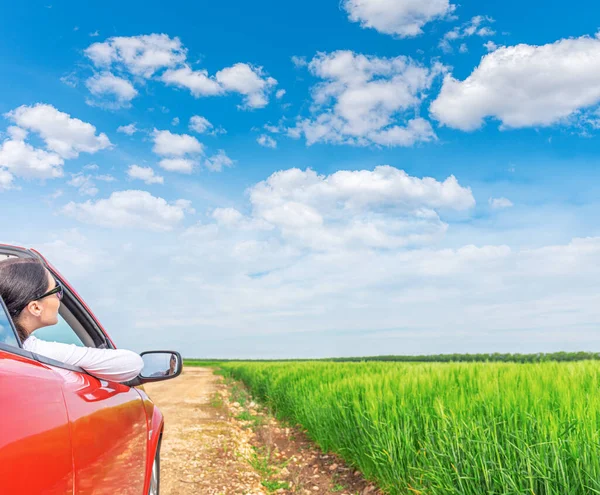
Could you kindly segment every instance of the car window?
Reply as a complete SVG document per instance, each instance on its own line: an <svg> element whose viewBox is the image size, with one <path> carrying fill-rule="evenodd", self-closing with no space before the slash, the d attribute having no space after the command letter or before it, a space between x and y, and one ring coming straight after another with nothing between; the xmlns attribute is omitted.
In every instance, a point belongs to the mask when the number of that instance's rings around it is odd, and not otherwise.
<svg viewBox="0 0 600 495"><path fill-rule="evenodd" d="M11 325L11 323L2 303L0 303L0 343L11 345L18 347L19 345L15 334Z"/></svg>
<svg viewBox="0 0 600 495"><path fill-rule="evenodd" d="M58 324L36 330L34 334L38 339L51 342L58 342L68 344L74 344L78 346L84 346L84 344L61 314L58 315Z"/></svg>

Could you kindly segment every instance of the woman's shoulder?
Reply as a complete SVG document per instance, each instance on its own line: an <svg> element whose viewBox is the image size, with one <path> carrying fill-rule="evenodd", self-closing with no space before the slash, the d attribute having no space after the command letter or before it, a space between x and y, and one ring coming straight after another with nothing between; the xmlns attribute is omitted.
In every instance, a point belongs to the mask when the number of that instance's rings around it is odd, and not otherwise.
<svg viewBox="0 0 600 495"><path fill-rule="evenodd" d="M36 345L39 340L35 336L31 335L29 337L22 342L22 345L25 350L32 350Z"/></svg>

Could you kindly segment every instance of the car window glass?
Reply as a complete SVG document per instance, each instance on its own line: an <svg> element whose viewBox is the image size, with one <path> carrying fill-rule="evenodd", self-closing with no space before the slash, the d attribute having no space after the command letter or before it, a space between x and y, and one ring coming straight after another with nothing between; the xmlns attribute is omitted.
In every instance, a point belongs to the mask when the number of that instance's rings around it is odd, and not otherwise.
<svg viewBox="0 0 600 495"><path fill-rule="evenodd" d="M58 318L58 324L36 330L34 335L39 339L51 342L58 342L68 344L74 344L78 346L85 346L71 327L59 313Z"/></svg>
<svg viewBox="0 0 600 495"><path fill-rule="evenodd" d="M8 316L5 311L3 306L0 303L0 343L11 345L18 347L18 343L17 339L13 330Z"/></svg>

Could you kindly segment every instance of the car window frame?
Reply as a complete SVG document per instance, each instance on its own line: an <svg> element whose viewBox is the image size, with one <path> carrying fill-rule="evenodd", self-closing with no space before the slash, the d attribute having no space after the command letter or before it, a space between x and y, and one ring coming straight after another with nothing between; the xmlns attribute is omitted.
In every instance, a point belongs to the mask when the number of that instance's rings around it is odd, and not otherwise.
<svg viewBox="0 0 600 495"><path fill-rule="evenodd" d="M74 366L34 353L23 348L23 344L19 336L14 323L1 296L0 299L0 311L3 311L15 336L18 347L10 344L0 343L0 350L23 357L51 366L57 367L84 374L88 374L84 369L76 366Z"/></svg>
<svg viewBox="0 0 600 495"><path fill-rule="evenodd" d="M22 348L22 343L15 326L14 322L11 317L7 307L4 302L2 297L0 295L0 310L4 313L18 345L18 348ZM0 344L13 348L16 347L10 344L1 343Z"/></svg>
<svg viewBox="0 0 600 495"><path fill-rule="evenodd" d="M80 324L93 342L96 348L107 349L114 349L116 348L109 337L105 333L99 324L86 308L85 304L81 302L77 295L71 290L69 285L60 273L38 253L34 250L6 245L0 245L0 254L22 258L31 258L38 259L52 274L61 284L63 288L64 297L62 302L74 317Z"/></svg>
<svg viewBox="0 0 600 495"><path fill-rule="evenodd" d="M70 289L68 285L61 275L52 268L43 263L46 267L59 282L63 288L63 298L61 302L71 314L78 322L89 337L94 343L95 347L87 346L92 348L111 349L115 348L102 330L91 316L79 299ZM79 336L71 326L71 330L79 337Z"/></svg>

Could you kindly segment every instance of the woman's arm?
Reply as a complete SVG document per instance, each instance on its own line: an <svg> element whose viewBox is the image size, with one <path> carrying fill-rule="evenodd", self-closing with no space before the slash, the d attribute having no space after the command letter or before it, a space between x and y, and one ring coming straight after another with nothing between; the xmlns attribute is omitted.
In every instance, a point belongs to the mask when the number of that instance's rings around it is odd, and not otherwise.
<svg viewBox="0 0 600 495"><path fill-rule="evenodd" d="M55 342L49 342L38 339L31 335L22 346L27 350L67 364L80 367L98 378L116 382L125 382L131 380L139 375L144 365L142 358L137 354L131 351L122 349L101 349L86 347L80 347L73 344L67 344Z"/></svg>

